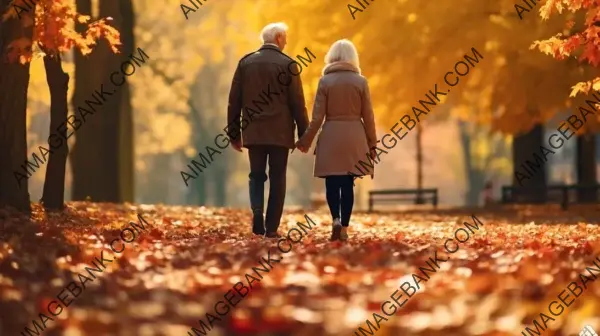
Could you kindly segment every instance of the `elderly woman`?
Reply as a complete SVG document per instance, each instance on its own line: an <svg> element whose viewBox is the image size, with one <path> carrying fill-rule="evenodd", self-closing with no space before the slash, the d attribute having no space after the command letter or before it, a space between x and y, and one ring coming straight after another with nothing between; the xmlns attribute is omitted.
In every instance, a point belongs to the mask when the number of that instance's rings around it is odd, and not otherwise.
<svg viewBox="0 0 600 336"><path fill-rule="evenodd" d="M295 145L302 152L307 152L320 128L323 124L315 150L314 177L325 178L326 197L332 216L332 231L331 240L348 240L347 232L354 203L354 190L353 175L373 175L373 169L366 168L359 161L370 162L369 157L373 157L370 149L376 147L377 139L369 89L367 79L361 75L357 51L351 41L345 39L334 42L325 58L326 65L319 83L313 108L312 120L303 135Z"/></svg>

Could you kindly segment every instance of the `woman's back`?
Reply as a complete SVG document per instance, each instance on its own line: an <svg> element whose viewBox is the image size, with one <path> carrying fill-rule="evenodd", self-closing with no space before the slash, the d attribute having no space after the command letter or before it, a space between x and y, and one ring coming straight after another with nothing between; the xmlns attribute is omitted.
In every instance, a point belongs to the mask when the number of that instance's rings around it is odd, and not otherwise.
<svg viewBox="0 0 600 336"><path fill-rule="evenodd" d="M348 40L339 40L332 45L325 58L326 65L316 93L311 121L306 131L295 145L303 152L307 152L319 130L321 129L315 150L314 176L325 178L327 200L332 216L332 240L346 240L348 236L347 231L354 201L353 182L354 176L373 175L375 162L371 150L377 143L374 118L367 79L361 76L357 51L353 44Z"/></svg>
<svg viewBox="0 0 600 336"><path fill-rule="evenodd" d="M366 84L366 79L355 71L355 67L347 63L333 63L324 68L324 75L321 80L322 88L327 96L326 117L326 121L343 120L361 120Z"/></svg>

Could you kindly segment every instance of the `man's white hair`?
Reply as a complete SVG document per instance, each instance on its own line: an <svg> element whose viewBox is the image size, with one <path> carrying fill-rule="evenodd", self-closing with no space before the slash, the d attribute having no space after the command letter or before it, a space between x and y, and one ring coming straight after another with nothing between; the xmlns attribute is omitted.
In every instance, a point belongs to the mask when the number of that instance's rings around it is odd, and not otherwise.
<svg viewBox="0 0 600 336"><path fill-rule="evenodd" d="M333 43L325 57L325 61L326 65L336 62L345 62L349 63L353 65L357 68L359 68L359 61L358 54L357 50L354 45L350 40L346 39L342 39L337 41Z"/></svg>
<svg viewBox="0 0 600 336"><path fill-rule="evenodd" d="M277 35L280 34L286 34L288 27L285 23L281 22L276 22L278 23L272 23L267 25L262 29L261 34L261 39L262 43L274 43Z"/></svg>

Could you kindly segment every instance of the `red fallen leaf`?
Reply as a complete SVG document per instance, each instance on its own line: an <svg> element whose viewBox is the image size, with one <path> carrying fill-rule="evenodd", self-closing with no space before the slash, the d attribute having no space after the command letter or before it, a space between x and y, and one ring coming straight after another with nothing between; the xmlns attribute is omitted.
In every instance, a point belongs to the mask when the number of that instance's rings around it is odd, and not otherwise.
<svg viewBox="0 0 600 336"><path fill-rule="evenodd" d="M277 333L290 334L294 331L295 323L292 321L287 321L282 318L273 317L269 318L265 318L265 323L260 324L258 330L260 332Z"/></svg>
<svg viewBox="0 0 600 336"><path fill-rule="evenodd" d="M366 309L371 312L375 312L380 311L381 307L381 302L378 302L370 301L367 303L367 307Z"/></svg>
<svg viewBox="0 0 600 336"><path fill-rule="evenodd" d="M253 332L254 330L254 323L252 320L245 318L239 318L235 316L231 318L231 323L229 324L231 331L238 332L238 333Z"/></svg>
<svg viewBox="0 0 600 336"><path fill-rule="evenodd" d="M542 246L540 242L537 240L527 240L524 245L527 248L534 249L534 250L538 249Z"/></svg>
<svg viewBox="0 0 600 336"><path fill-rule="evenodd" d="M152 228L148 234L148 236L153 238L156 239L161 239L165 236L164 235L159 229L153 228L153 230Z"/></svg>
<svg viewBox="0 0 600 336"><path fill-rule="evenodd" d="M56 298L48 297L45 296L38 300L38 308L37 306L38 311L45 311L50 303L53 301L56 301Z"/></svg>
<svg viewBox="0 0 600 336"><path fill-rule="evenodd" d="M262 282L258 281L254 281L253 283L252 281L252 285L251 292L249 293L255 292L259 292L263 290L264 289L264 285L262 285ZM253 275L254 276L256 277L257 276Z"/></svg>
<svg viewBox="0 0 600 336"><path fill-rule="evenodd" d="M294 329L295 323L293 322L287 321L281 318L273 317L265 317L260 315L250 319L233 317L228 329L236 335L242 334L271 333L286 333L290 334ZM259 315L255 310L253 315Z"/></svg>

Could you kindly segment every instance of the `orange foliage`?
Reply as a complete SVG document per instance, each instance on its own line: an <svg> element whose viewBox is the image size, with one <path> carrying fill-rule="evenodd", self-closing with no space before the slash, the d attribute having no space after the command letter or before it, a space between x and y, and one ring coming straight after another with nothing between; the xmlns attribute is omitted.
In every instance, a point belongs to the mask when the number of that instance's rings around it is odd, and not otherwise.
<svg viewBox="0 0 600 336"><path fill-rule="evenodd" d="M583 13L586 19L579 25L583 25L583 29L566 36L560 33L548 39L534 42L530 49L537 48L542 52L552 56L557 59L563 60L569 57L574 57L578 59L580 63L586 62L594 67L600 66L600 8L597 7L600 1L586 0L549 0L540 8L540 16L546 21L554 11L562 14L563 10L569 11L573 13ZM595 90L600 89L600 76L588 81L578 83L572 87L571 97L575 97L580 92L587 94L591 88ZM576 25L574 21L570 20L566 22L565 30L570 32Z"/></svg>
<svg viewBox="0 0 600 336"><path fill-rule="evenodd" d="M33 41L23 36L8 45L8 57L10 61L18 60L22 63L31 61L34 55L48 53L52 54L69 51L73 47L78 48L84 55L89 54L100 38L105 39L113 52L117 53L120 42L120 34L115 28L109 25L110 17L90 22L90 16L78 14L72 3L65 0L39 0L35 8L35 12L30 11L21 1L13 0L8 11L3 15L2 20L19 20L26 27L30 27L34 22ZM78 33L75 29L77 23L87 24L86 30L82 33Z"/></svg>

